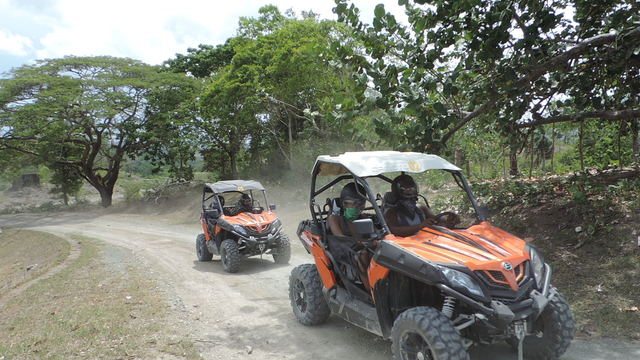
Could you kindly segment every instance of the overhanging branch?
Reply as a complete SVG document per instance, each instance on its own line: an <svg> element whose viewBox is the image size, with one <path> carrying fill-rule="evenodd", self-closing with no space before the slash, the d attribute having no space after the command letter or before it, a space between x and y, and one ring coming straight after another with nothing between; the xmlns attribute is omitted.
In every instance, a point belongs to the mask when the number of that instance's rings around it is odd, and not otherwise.
<svg viewBox="0 0 640 360"><path fill-rule="evenodd" d="M618 41L620 39L631 42L640 40L640 27L635 28L622 36L618 34L602 34L584 40L578 43L566 51L553 57L546 61L524 70L527 74L514 82L515 88L521 88L530 83L536 80L548 72L560 66L564 65L567 61L572 60L577 58L594 47L605 45ZM470 121L486 112L495 106L498 97L491 97L488 101L481 105L477 109L461 118L457 124L443 136L442 141L443 146L449 140L452 135ZM573 120L563 120L567 122Z"/></svg>
<svg viewBox="0 0 640 360"><path fill-rule="evenodd" d="M515 128L528 128L548 124L563 122L578 122L587 119L600 119L612 121L617 120L630 120L640 118L640 109L629 109L625 110L610 110L596 111L572 114L555 116L544 118L538 116L535 120L527 123L516 124Z"/></svg>

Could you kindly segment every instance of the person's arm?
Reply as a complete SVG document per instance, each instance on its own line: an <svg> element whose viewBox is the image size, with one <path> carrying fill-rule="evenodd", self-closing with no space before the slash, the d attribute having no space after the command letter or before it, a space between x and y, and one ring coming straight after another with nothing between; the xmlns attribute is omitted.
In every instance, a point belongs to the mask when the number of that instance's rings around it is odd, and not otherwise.
<svg viewBox="0 0 640 360"><path fill-rule="evenodd" d="M419 207L420 210L424 212L425 218L422 223L416 225L402 226L398 224L397 217L397 209L395 208L390 209L385 215L385 219L390 230L392 234L397 236L404 237L411 236L415 234L421 229L425 227L434 223L433 218L433 214L425 207Z"/></svg>
<svg viewBox="0 0 640 360"><path fill-rule="evenodd" d="M335 236L339 236L343 237L346 236L344 233L340 224L339 216L337 215L330 215L327 220L331 233Z"/></svg>

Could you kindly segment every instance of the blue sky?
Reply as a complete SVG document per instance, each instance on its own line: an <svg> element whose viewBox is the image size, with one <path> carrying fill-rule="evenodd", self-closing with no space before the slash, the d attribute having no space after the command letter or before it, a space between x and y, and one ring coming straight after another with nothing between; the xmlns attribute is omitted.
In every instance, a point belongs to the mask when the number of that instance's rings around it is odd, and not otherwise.
<svg viewBox="0 0 640 360"><path fill-rule="evenodd" d="M297 13L304 10L312 10L324 18L335 19L332 9L335 5L333 0L239 0L233 1L211 0L154 0L0 0L0 74L20 65L31 63L37 59L66 57L66 55L85 56L105 55L134 58L150 64L158 64L200 44L219 44L235 34L239 16L256 16L259 8L267 4L274 4L284 11L291 8ZM396 0L354 0L355 5L360 8L364 20L370 23L376 3L384 3L386 8L396 14L403 14Z"/></svg>

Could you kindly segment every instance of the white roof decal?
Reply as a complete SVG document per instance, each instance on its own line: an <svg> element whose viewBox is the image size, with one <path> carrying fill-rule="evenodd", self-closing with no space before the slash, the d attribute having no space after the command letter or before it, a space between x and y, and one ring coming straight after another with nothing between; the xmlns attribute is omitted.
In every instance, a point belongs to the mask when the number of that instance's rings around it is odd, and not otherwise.
<svg viewBox="0 0 640 360"><path fill-rule="evenodd" d="M383 151L365 151L363 152L347 152L337 156L322 155L318 156L314 168L320 167L318 175L336 175L352 173L359 177L372 176L390 172L399 172L418 173L433 169L442 169L447 170L460 171L461 169L438 156L413 152Z"/></svg>

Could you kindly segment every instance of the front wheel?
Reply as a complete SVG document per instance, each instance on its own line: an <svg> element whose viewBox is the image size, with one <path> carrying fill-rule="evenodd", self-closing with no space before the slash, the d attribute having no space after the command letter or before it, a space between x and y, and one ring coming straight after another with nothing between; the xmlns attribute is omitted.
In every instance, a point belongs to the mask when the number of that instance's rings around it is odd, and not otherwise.
<svg viewBox="0 0 640 360"><path fill-rule="evenodd" d="M238 245L236 241L232 239L227 239L222 241L220 249L220 255L224 270L230 273L235 273L239 271L241 257L240 257Z"/></svg>
<svg viewBox="0 0 640 360"><path fill-rule="evenodd" d="M407 310L398 316L394 323L391 334L393 360L415 360L420 359L443 360L469 360L469 356L465 348L461 337L454 327L451 321L434 308L428 307L417 307Z"/></svg>
<svg viewBox="0 0 640 360"><path fill-rule="evenodd" d="M198 260L203 262L206 261L211 261L213 256L209 251L207 247L206 242L205 235L200 233L197 237L196 242L196 251Z"/></svg>
<svg viewBox="0 0 640 360"><path fill-rule="evenodd" d="M272 255L276 264L288 264L291 256L291 252L290 243L288 236L282 233L279 239L279 244L274 250Z"/></svg>
<svg viewBox="0 0 640 360"><path fill-rule="evenodd" d="M525 337L523 344L523 352L525 357L529 359L550 360L556 360L565 353L571 342L575 333L575 328L574 319L569 306L564 297L553 287L552 291L556 291L555 295L549 302L547 306L533 324L533 334ZM509 344L517 350L517 340L510 338Z"/></svg>
<svg viewBox="0 0 640 360"><path fill-rule="evenodd" d="M304 264L296 267L292 270L289 280L289 295L292 308L295 315L299 322L305 325L317 325L326 321L330 315L330 310L322 292L323 285L318 272L316 266L311 264Z"/></svg>

